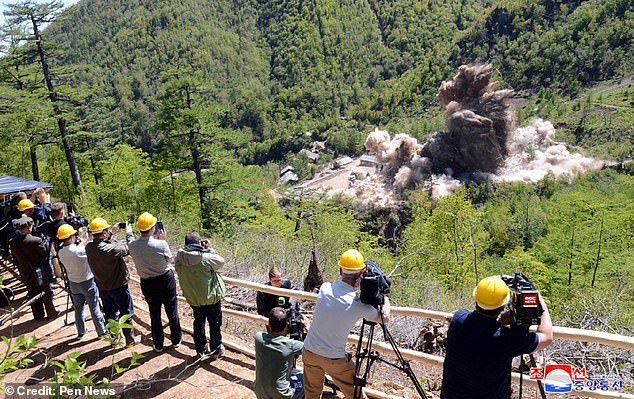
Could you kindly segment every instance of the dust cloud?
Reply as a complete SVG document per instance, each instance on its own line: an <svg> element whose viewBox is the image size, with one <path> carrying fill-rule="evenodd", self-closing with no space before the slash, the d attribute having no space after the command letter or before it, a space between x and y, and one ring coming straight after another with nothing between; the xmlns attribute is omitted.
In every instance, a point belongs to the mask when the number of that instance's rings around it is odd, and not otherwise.
<svg viewBox="0 0 634 399"><path fill-rule="evenodd" d="M565 145L555 143L555 129L551 123L542 119L535 119L526 127L516 128L516 114L512 105L513 89L497 89L493 65L462 65L453 79L442 83L438 93L438 98L446 113L447 132L433 132L424 144L418 143L416 139L404 133L397 134L392 139L387 131L376 129L366 138L365 147L369 154L375 155L378 163L375 174L351 174L349 189L354 190L353 196L365 207L380 207L391 206L398 203L398 194L409 188L420 186L429 190L434 198L452 194L463 181L481 180L538 182L550 171L556 176L564 174L573 174L603 167L603 162L569 152Z"/></svg>

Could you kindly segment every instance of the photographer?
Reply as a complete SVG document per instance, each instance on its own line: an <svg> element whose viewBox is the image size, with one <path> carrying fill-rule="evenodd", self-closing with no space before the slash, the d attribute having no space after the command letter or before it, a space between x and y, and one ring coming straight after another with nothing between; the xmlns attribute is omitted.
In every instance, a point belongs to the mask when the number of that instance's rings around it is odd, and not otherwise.
<svg viewBox="0 0 634 399"><path fill-rule="evenodd" d="M352 399L354 395L353 383L355 372L355 365L350 355L346 353L346 346L348 334L356 322L361 319L376 322L382 321L378 310L372 306L361 302L356 293L355 289L359 286L365 266L363 256L357 250L351 249L342 254L338 264L340 271L341 280L335 283L325 283L321 286L315 308L312 325L305 340L303 357L305 381L305 393L307 399L320 399L323 388L325 372L329 374L346 398ZM383 308L384 321L389 322L390 307L389 298L385 297Z"/></svg>
<svg viewBox="0 0 634 399"><path fill-rule="evenodd" d="M257 399L286 399L303 397L303 390L296 389L291 380L291 376L301 382L301 373L293 373L294 359L301 354L304 342L286 337L288 333L288 311L281 307L275 307L269 313L269 333L263 331L256 333L255 341L256 357L256 368L255 391ZM309 326L308 322L302 315L302 323L305 328Z"/></svg>
<svg viewBox="0 0 634 399"><path fill-rule="evenodd" d="M66 223L66 217L65 204L61 202L56 202L51 205L51 215L53 219L48 225L46 234L48 235L51 245L52 263L54 270L54 275L57 277L63 277L58 258L58 253L60 249L61 243L57 236L59 228Z"/></svg>
<svg viewBox="0 0 634 399"><path fill-rule="evenodd" d="M177 302L176 281L172 269L169 264L172 260L172 254L166 240L166 233L164 229L157 229L157 218L146 212L139 216L136 225L141 233L141 237L129 243L129 251L134 261L137 272L139 276L142 293L148 305L153 343L153 347L156 352L162 352L164 343L163 323L161 319L161 308L164 307L169 321L171 342L173 347L178 347L182 340L182 333L179 318Z"/></svg>
<svg viewBox="0 0 634 399"><path fill-rule="evenodd" d="M290 297L282 297L264 292L258 291L256 297L257 313L268 318L270 310L276 307L281 306L287 309L290 307ZM272 266L268 274L270 281L265 284L273 287L289 289L296 289L288 278L283 277L281 270L277 266ZM284 304L280 305L280 298L284 298Z"/></svg>
<svg viewBox="0 0 634 399"><path fill-rule="evenodd" d="M111 319L118 320L120 316L127 314L134 314L133 300L128 286L129 272L124 259L129 253L127 243L134 239L131 226L126 225L125 229L126 235L126 242L119 242L111 236L119 231L119 225L112 226L112 232L111 227L104 218L96 217L90 223L88 228L94 240L86 244L86 253L88 262L99 290L103 305L103 311L106 322ZM126 347L131 347L141 342L141 335L137 335L134 328L124 328L123 332L126 342ZM132 317L127 322L132 325Z"/></svg>
<svg viewBox="0 0 634 399"><path fill-rule="evenodd" d="M224 266L225 260L209 245L209 241L201 238L198 232L189 232L185 238L185 247L178 249L175 261L175 267L184 296L192 308L194 319L193 324L195 349L199 358L209 355L212 360L220 358L224 352L221 331L222 320L221 303L226 291L224 283L218 271ZM209 323L209 343L211 347L211 352L207 346L207 341L204 326Z"/></svg>
<svg viewBox="0 0 634 399"><path fill-rule="evenodd" d="M79 339L84 336L86 329L84 319L84 307L87 303L98 337L106 334L104 326L105 322L99 306L99 291L95 283L93 275L88 264L86 253L85 244L78 239L76 230L69 224L63 224L58 228L57 237L61 242L61 247L58 253L59 259L66 270L69 283L70 294L75 312L75 323Z"/></svg>
<svg viewBox="0 0 634 399"><path fill-rule="evenodd" d="M473 296L476 302L475 311L470 312L465 309L458 310L453 316L447 334L447 344L443 370L443 380L441 394L442 399L468 398L473 399L507 399L509 394L511 365L513 357L543 349L552 343L553 335L551 318L545 303L540 295L539 299L544 310L536 333L529 332L528 328L517 326L505 326L497 319L510 298L510 292L506 283L498 276L491 276L481 280L473 292Z"/></svg>

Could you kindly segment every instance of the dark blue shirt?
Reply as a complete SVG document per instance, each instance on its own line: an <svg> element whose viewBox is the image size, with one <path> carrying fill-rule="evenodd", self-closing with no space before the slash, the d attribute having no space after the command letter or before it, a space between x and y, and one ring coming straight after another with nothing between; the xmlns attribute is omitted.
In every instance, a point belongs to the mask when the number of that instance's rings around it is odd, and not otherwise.
<svg viewBox="0 0 634 399"><path fill-rule="evenodd" d="M447 333L447 344L443 370L443 380L441 394L441 399L508 399L509 376L513 357L526 353L530 353L535 350L539 342L538 334L529 332L524 328L510 328L504 327L496 320L475 312L470 312L463 308L454 314Z"/></svg>

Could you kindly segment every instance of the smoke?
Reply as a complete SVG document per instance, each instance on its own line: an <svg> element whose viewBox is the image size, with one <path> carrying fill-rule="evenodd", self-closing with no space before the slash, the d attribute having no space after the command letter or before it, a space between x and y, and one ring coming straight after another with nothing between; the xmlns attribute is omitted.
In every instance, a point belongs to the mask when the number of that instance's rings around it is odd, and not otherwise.
<svg viewBox="0 0 634 399"><path fill-rule="evenodd" d="M381 174L386 177L388 184L392 185L396 190L401 191L412 187L418 182L420 182L430 175L431 168L431 164L428 158L420 157L421 146L416 139L406 134L398 134L391 140L388 132L377 129L370 134L366 140L365 145L366 150L371 154L375 154L378 162L382 165L381 170Z"/></svg>
<svg viewBox="0 0 634 399"><path fill-rule="evenodd" d="M536 118L529 126L516 129L516 117L511 102L513 91L508 89L497 90L494 75L494 68L490 65L467 66L463 65L451 81L443 82L439 90L438 98L446 113L447 132L434 132L422 146L415 138L405 134L397 134L392 140L388 132L376 129L366 138L365 147L369 154L374 154L379 163L378 174L356 175L351 178L350 189L354 189L353 195L365 206L391 206L398 203L397 194L419 184L429 188L434 198L451 194L459 187L461 181L489 179L496 181L518 181L535 182L540 180L550 171L556 176L577 173L602 167L604 163L569 151L565 145L555 143L555 129L550 122Z"/></svg>
<svg viewBox="0 0 634 399"><path fill-rule="evenodd" d="M438 94L439 102L445 109L448 132L435 132L428 142L423 145L421 155L432 160L433 172L441 172L450 167L457 173L467 173L475 171L492 172L502 166L508 153L507 142L514 130L515 122L515 113L511 104L512 90L497 90L493 78L494 70L491 64L472 66L461 65L453 80L442 82Z"/></svg>
<svg viewBox="0 0 634 399"><path fill-rule="evenodd" d="M567 174L575 174L602 167L604 162L583 156L577 153L570 153L565 144L556 144L554 140L555 136L555 130L552 124L548 121L539 118L532 121L530 126L517 129L509 143L509 155L505 160L504 164L492 178L498 181L515 181L536 182L542 179L550 171L556 176Z"/></svg>

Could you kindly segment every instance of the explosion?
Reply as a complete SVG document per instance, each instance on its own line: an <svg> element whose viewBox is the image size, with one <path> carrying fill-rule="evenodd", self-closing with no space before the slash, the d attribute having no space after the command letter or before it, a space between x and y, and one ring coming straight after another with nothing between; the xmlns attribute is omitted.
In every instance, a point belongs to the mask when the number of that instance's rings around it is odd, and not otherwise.
<svg viewBox="0 0 634 399"><path fill-rule="evenodd" d="M488 178L497 181L515 181L538 182L549 172L558 175L576 173L603 167L603 162L568 152L565 145L555 143L555 129L550 122L536 118L528 127L516 128L516 116L510 100L515 92L509 89L498 90L493 80L494 68L490 65L467 66L463 65L451 81L442 83L437 96L446 113L447 132L434 132L422 146L415 138L405 134L398 134L391 139L388 132L376 129L366 138L365 147L368 153L375 155L380 164L379 175L352 176L350 187L355 189L353 196L365 206L380 207L397 203L394 194L421 184L427 186L435 197L451 194L459 185L461 181Z"/></svg>

